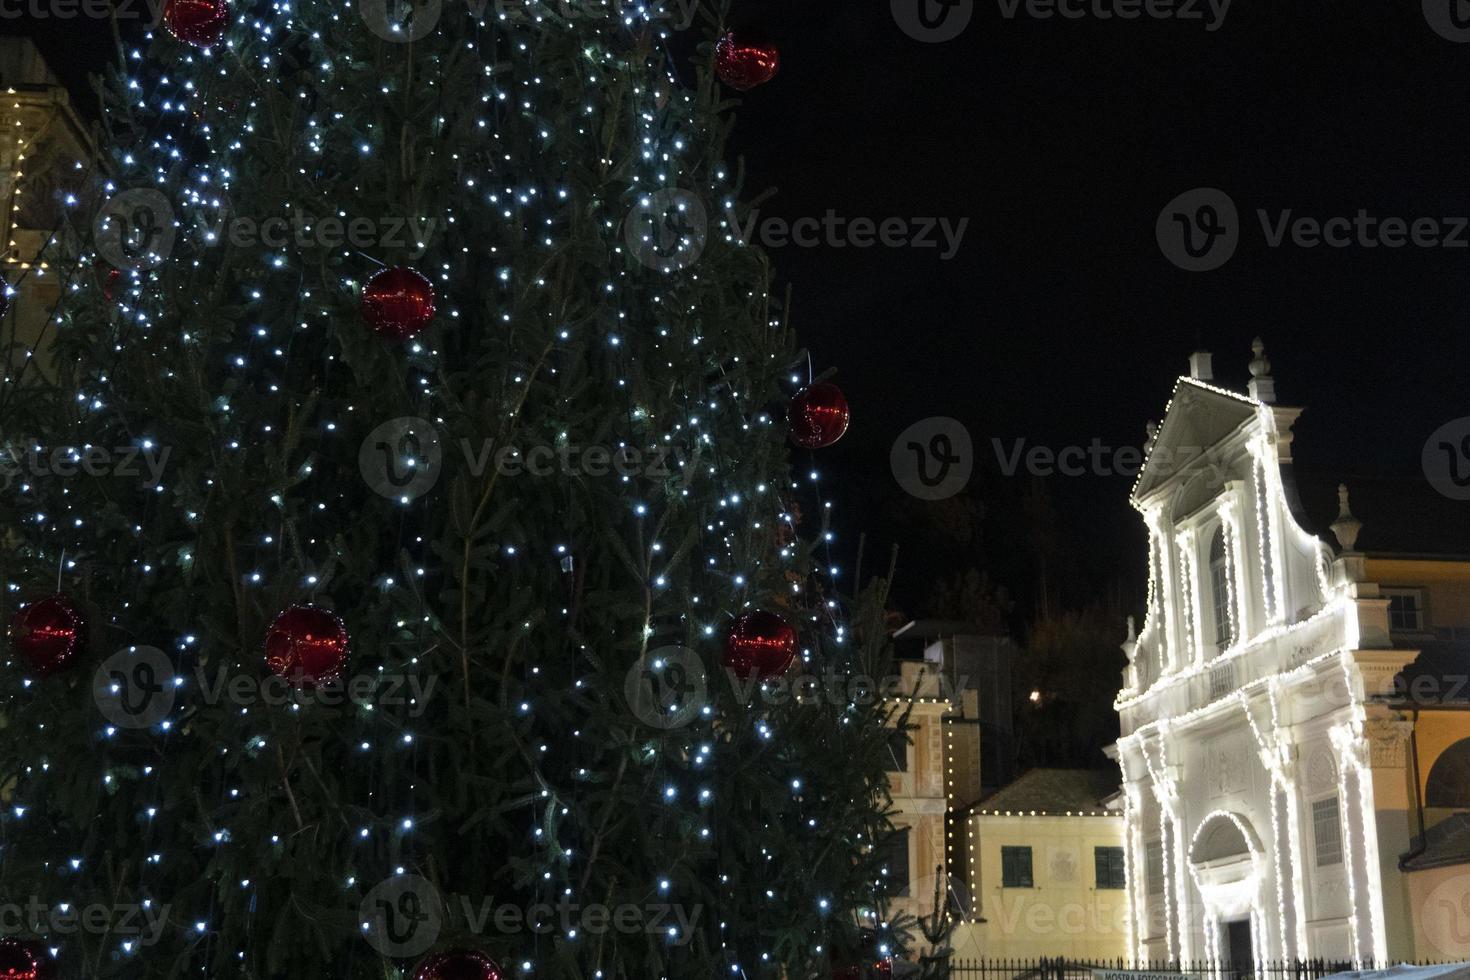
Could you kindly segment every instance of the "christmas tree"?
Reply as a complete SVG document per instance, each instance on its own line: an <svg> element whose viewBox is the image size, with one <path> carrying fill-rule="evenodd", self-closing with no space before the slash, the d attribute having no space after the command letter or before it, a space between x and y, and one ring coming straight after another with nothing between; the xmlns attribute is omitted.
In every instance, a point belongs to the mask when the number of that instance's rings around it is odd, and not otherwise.
<svg viewBox="0 0 1470 980"><path fill-rule="evenodd" d="M825 507L801 447L828 445L847 424L840 392L812 381L762 253L729 232L743 188L724 158L735 94L775 75L776 49L729 30L731 12L669 2L357 3L224 5L220 0L169 0L164 29L122 52L105 96L107 158L79 163L46 269L66 290L41 346L11 353L0 395L0 436L7 458L0 579L8 638L0 678L0 901L25 910L0 947L0 971L72 977L500 977L599 978L826 977L898 949L904 939L884 915L888 724L902 707L843 680L886 673L881 580L852 600L833 587Z"/></svg>

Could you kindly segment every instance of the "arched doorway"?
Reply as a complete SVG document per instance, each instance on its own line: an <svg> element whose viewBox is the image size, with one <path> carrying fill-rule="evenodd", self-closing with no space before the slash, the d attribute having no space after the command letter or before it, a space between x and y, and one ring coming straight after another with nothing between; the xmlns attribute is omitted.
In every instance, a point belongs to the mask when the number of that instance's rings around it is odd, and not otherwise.
<svg viewBox="0 0 1470 980"><path fill-rule="evenodd" d="M1261 914L1266 907L1264 886L1265 872L1264 852L1258 837L1247 818L1235 813L1218 811L1205 819L1198 828L1189 849L1190 873L1204 903L1204 931L1207 957L1227 976L1245 977L1254 976L1265 946L1265 922Z"/></svg>

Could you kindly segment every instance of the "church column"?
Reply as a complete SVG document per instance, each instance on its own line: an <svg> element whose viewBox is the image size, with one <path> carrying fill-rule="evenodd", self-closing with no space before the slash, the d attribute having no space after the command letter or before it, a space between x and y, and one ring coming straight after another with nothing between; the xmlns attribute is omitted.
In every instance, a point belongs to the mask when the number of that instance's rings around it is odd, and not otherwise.
<svg viewBox="0 0 1470 980"><path fill-rule="evenodd" d="M1154 793L1162 811L1167 941L1170 957L1181 962L1190 962L1199 958L1200 952L1196 950L1193 924L1194 904L1191 900L1188 851L1191 835L1184 821L1182 800L1178 788L1182 767L1165 765L1161 772L1151 769Z"/></svg>
<svg viewBox="0 0 1470 980"><path fill-rule="evenodd" d="M1140 859L1145 850L1142 816L1143 785L1135 781L1125 781L1123 792L1124 813L1125 867L1128 904L1127 937L1128 957L1136 963L1143 963L1147 958L1144 941L1147 930L1145 917L1148 913L1148 897L1146 891L1146 870Z"/></svg>
<svg viewBox="0 0 1470 980"><path fill-rule="evenodd" d="M1274 453L1263 435L1251 443L1250 450L1253 460L1253 475L1251 493L1259 558L1260 586L1266 625L1281 623L1285 617L1285 589L1280 558L1280 530L1277 504L1279 480Z"/></svg>
<svg viewBox="0 0 1470 980"><path fill-rule="evenodd" d="M1145 513L1145 521L1149 529L1150 553L1152 565L1151 573L1157 574L1154 596L1159 616L1157 626L1160 631L1160 675L1172 673L1182 665L1178 654L1180 633L1175 612L1177 605L1174 564L1169 536L1163 532L1161 512L1155 508Z"/></svg>
<svg viewBox="0 0 1470 980"><path fill-rule="evenodd" d="M1338 761L1341 781L1340 810L1342 845L1350 899L1350 928L1355 964L1382 963L1388 958L1382 920L1382 897L1377 870L1377 844L1372 799L1371 771L1368 764L1366 740L1360 723L1350 722L1330 729L1331 742Z"/></svg>
<svg viewBox="0 0 1470 980"><path fill-rule="evenodd" d="M1369 706L1370 715L1363 727L1371 769L1367 775L1372 787L1365 797L1365 816L1371 821L1366 825L1378 856L1370 870L1376 878L1373 894L1380 911L1383 936L1378 958L1414 959L1414 933L1407 877L1398 868L1399 857L1411 850L1418 827L1414 821L1415 793L1408 749L1413 724L1402 715L1384 708Z"/></svg>
<svg viewBox="0 0 1470 980"><path fill-rule="evenodd" d="M1226 530L1226 544L1236 644L1256 635L1257 627L1252 609L1251 590L1254 586L1250 574L1241 515L1248 512L1245 497L1245 484L1241 481L1226 481L1218 513Z"/></svg>
<svg viewBox="0 0 1470 980"><path fill-rule="evenodd" d="M1280 732L1281 742L1278 749L1280 768L1273 778L1276 832L1282 847L1282 859L1290 866L1283 871L1284 890L1289 899L1289 905L1285 911L1288 932L1283 942L1283 954L1290 959L1306 959L1309 955L1306 898L1306 860L1302 829L1301 798L1299 776L1300 749L1285 732Z"/></svg>
<svg viewBox="0 0 1470 980"><path fill-rule="evenodd" d="M1269 801L1269 827L1266 845L1271 867L1272 891L1268 897L1275 910L1274 914L1261 913L1264 924L1269 927L1260 933L1270 940L1261 951L1266 958L1288 960L1304 958L1305 914L1303 893L1302 862L1295 780L1296 746L1292 743L1290 732L1280 726L1280 682L1269 682L1264 702L1241 702L1255 740L1260 763L1270 778ZM1258 708L1270 719L1258 718Z"/></svg>
<svg viewBox="0 0 1470 980"><path fill-rule="evenodd" d="M1202 631L1202 620L1199 609L1200 594L1197 554L1195 543L1195 532L1187 528L1176 535L1176 543L1180 580L1178 592L1180 613L1184 621L1181 625L1181 632L1184 637L1182 661L1184 665L1197 665L1202 664L1205 646Z"/></svg>

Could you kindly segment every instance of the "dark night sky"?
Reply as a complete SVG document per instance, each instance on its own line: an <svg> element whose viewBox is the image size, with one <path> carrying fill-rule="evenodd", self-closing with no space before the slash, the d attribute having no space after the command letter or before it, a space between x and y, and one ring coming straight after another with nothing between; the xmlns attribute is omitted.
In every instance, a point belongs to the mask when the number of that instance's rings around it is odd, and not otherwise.
<svg viewBox="0 0 1470 980"><path fill-rule="evenodd" d="M831 455L851 480L887 481L888 446L905 425L929 415L949 414L965 421L980 445L995 437L1052 445L1140 443L1145 421L1160 417L1174 379L1200 344L1215 352L1217 379L1243 389L1252 336L1264 336L1283 402L1309 408L1297 428L1296 455L1303 468L1416 475L1424 439L1443 422L1470 413L1464 373L1470 351L1470 249L1268 249L1254 214L1257 208L1327 217L1358 211L1409 218L1469 215L1470 49L1431 32L1418 4L1236 3L1215 34L1198 22L1003 19L997 2L979 2L967 33L947 44L919 44L897 29L887 3L759 3L785 47L781 79L749 97L736 134L755 181L781 188L766 210L791 217L808 214L969 216L972 224L961 254L946 264L931 252L781 250L776 264L795 286L797 323L819 359L836 366L856 412L855 431ZM1079 564L1135 582L1142 574L1141 524L1126 503L1129 479L1051 479ZM1168 200L1198 185L1220 187L1234 198L1246 227L1236 256L1218 272L1186 273L1167 263L1154 240L1154 222ZM869 506L845 517L881 535L883 510ZM924 556L907 549L900 578L925 577ZM992 540L1004 533L1009 511L991 506ZM987 498L1010 492L991 464Z"/></svg>
<svg viewBox="0 0 1470 980"><path fill-rule="evenodd" d="M925 44L905 36L882 0L741 0L739 22L759 26L781 42L784 65L778 80L746 96L735 135L754 189L777 188L762 215L971 219L962 250L947 263L933 250L779 248L775 265L795 291L795 322L821 369L833 367L855 410L854 430L822 459L846 545L866 530L881 550L904 530L892 519L896 487L888 469L888 450L898 431L926 416L950 415L965 421L980 449L988 547L1000 571L1020 483L997 475L990 438L1051 445L1140 444L1145 421L1160 417L1174 378L1199 344L1214 351L1220 383L1243 388L1251 338L1264 336L1283 402L1309 408L1298 427L1297 459L1316 470L1417 474L1423 441L1441 423L1470 413L1463 372L1470 356L1470 249L1267 248L1255 214L1257 207L1325 218L1366 209L1381 217L1470 217L1470 44L1454 45L1431 32L1418 3L1360 4L1235 0L1221 29L1210 34L1201 21L1003 18L999 2L979 0L968 31L948 44ZM1049 486L1086 592L1122 578L1131 600L1143 563L1139 522L1126 503L1129 479L1053 478ZM1241 209L1240 251L1219 271L1188 274L1167 263L1154 240L1154 223L1166 201L1198 185L1224 188ZM76 27L46 38L48 56L68 69L89 69L106 47L87 44ZM914 612L936 568L912 545L901 557L899 597ZM1026 603L1034 597L1026 575L1013 571L1011 586Z"/></svg>

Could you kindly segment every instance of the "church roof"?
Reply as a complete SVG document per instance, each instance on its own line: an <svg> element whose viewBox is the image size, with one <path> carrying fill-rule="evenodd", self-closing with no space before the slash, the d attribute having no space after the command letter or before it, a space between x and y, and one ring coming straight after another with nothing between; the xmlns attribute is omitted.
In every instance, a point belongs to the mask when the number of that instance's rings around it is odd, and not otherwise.
<svg viewBox="0 0 1470 980"><path fill-rule="evenodd" d="M1470 522L1467 518L1467 505L1441 495L1423 478L1330 475L1302 472L1300 466L1290 467L1288 484L1295 484L1303 527L1332 545L1338 544L1328 528L1338 515L1338 484L1348 487L1352 512L1363 524L1355 549L1370 556L1389 556L1470 559Z"/></svg>
<svg viewBox="0 0 1470 980"><path fill-rule="evenodd" d="M1103 801L1117 793L1120 781L1117 771L1036 768L1029 771L1014 782L981 801L977 808L983 812L1014 812L1059 814L1108 810Z"/></svg>
<svg viewBox="0 0 1470 980"><path fill-rule="evenodd" d="M1406 871L1425 870L1453 865L1470 863L1470 813L1457 813L1426 831L1424 851L1414 856L1401 859L1401 868ZM1414 843L1419 843L1417 836Z"/></svg>

